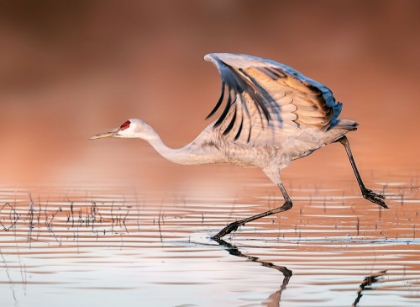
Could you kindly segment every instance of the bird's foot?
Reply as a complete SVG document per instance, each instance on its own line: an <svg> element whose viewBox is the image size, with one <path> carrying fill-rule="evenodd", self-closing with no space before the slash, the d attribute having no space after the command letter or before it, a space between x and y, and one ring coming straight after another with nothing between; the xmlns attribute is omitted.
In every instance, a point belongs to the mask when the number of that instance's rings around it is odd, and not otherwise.
<svg viewBox="0 0 420 307"><path fill-rule="evenodd" d="M236 221L229 224L219 232L219 233L212 237L212 239L216 240L216 241L221 239L224 236L232 232L237 230L241 225L240 223Z"/></svg>
<svg viewBox="0 0 420 307"><path fill-rule="evenodd" d="M377 194L372 191L373 190L367 189L363 189L362 192L364 198L372 202L377 204L386 209L388 209L388 207L384 201L385 197L384 195Z"/></svg>

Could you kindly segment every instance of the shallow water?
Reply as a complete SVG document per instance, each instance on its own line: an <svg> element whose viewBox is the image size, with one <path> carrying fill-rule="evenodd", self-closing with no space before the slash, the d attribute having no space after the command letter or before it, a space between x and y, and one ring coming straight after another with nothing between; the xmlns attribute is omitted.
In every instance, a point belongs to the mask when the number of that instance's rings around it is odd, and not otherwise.
<svg viewBox="0 0 420 307"><path fill-rule="evenodd" d="M2 147L0 153L0 306L270 306L420 306L418 233L420 142L415 141L420 130L417 80L420 80L419 1L165 1L135 1L84 1L38 1L28 7L19 1L10 1L0 9L0 118ZM295 206L292 210L251 223L219 242L209 239L229 222L282 205L280 193L261 171L240 169L227 165L179 166L163 159L145 142L133 139L88 141L89 136L117 127L130 118L141 118L153 126L168 146L178 148L192 141L210 122L203 120L214 107L220 94L220 79L215 68L201 60L208 52L234 52L250 54L279 61L328 86L343 105L342 117L358 121L360 130L348 134L357 164L367 187L386 194L390 210L384 210L362 198L344 150L339 144L328 146L301 160L297 160L280 174Z"/></svg>
<svg viewBox="0 0 420 307"><path fill-rule="evenodd" d="M419 190L418 182L408 177L406 182L368 184L386 195L390 210L384 210L364 200L350 182L348 189L290 188L295 207L287 213L253 222L220 241L209 239L228 222L281 205L281 198L265 192L267 187L263 184L252 187L259 198L253 201L233 198L201 198L143 196L114 188L41 188L28 191L2 187L0 195L1 207L0 266L1 306L85 306L89 305L116 306L219 306L365 306L417 306L420 302L420 241L417 237Z"/></svg>

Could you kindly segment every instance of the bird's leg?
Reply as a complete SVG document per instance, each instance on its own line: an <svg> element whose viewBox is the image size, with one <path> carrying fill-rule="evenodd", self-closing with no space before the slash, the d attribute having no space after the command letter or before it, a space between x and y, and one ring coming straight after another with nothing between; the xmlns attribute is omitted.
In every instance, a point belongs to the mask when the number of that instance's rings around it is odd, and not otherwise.
<svg viewBox="0 0 420 307"><path fill-rule="evenodd" d="M242 226L250 222L270 215L279 213L288 210L292 208L292 202L284 187L282 183L279 183L278 186L283 195L285 202L282 206L262 213L243 219L229 224L219 232L219 233L212 237L212 239L217 240L230 233L237 230L239 226Z"/></svg>
<svg viewBox="0 0 420 307"><path fill-rule="evenodd" d="M344 146L348 156L349 160L354 172L355 176L357 180L362 194L364 198L385 208L388 209L388 207L383 200L385 197L382 195L374 193L372 190L366 188L362 180L357 168L351 151L349 142L346 136L344 136L337 140L337 142L339 142Z"/></svg>

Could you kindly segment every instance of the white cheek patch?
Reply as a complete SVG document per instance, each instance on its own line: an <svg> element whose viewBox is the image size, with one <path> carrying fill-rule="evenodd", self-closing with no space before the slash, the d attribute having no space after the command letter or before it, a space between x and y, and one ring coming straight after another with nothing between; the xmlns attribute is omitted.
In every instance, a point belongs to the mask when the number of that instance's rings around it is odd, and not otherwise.
<svg viewBox="0 0 420 307"><path fill-rule="evenodd" d="M125 138L131 138L136 137L135 134L135 124L131 123L131 125L129 121L125 122L120 128L120 130L118 133L119 136Z"/></svg>

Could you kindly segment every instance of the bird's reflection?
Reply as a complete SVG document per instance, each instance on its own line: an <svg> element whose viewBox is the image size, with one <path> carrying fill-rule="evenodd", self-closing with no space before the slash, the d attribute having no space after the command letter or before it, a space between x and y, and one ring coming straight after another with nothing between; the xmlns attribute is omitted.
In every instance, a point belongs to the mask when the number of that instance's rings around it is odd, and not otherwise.
<svg viewBox="0 0 420 307"><path fill-rule="evenodd" d="M267 300L262 303L262 306L272 307L273 306L279 306L280 304L281 296L283 291L286 287L292 275L292 271L283 266L279 266L274 264L270 262L262 261L257 257L246 255L241 252L238 247L227 242L221 239L213 238L218 244L224 246L225 248L231 255L248 259L249 261L256 262L260 263L262 266L280 271L284 277L283 281L278 290L270 295Z"/></svg>
<svg viewBox="0 0 420 307"><path fill-rule="evenodd" d="M246 258L250 261L260 263L262 266L280 271L284 277L283 281L278 290L270 295L261 305L268 307L280 306L281 296L283 291L287 286L292 275L292 271L285 267L276 265L270 262L263 261L258 258L253 256L247 255L241 252L238 247L225 241L221 239L214 238L212 239L222 246L233 256ZM381 281L382 276L386 274L386 270L384 270L366 277L365 277L363 281L359 286L357 293L357 297L351 306L356 307L360 301L363 295L363 290L372 290L371 285Z"/></svg>
<svg viewBox="0 0 420 307"><path fill-rule="evenodd" d="M362 297L363 296L362 291L367 290L372 290L371 285L375 283L380 282L382 278L381 277L386 274L386 269L375 274L365 277L363 281L359 286L359 288L357 292L357 297L354 302L353 301L352 307L356 307Z"/></svg>

